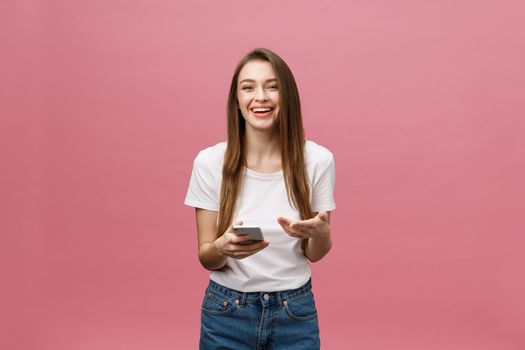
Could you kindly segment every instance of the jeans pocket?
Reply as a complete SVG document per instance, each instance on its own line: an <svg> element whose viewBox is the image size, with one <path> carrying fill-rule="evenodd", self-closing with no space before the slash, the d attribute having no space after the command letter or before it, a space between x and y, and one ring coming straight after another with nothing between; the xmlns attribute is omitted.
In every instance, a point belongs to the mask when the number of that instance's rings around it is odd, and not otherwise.
<svg viewBox="0 0 525 350"><path fill-rule="evenodd" d="M204 314L216 316L225 315L229 314L235 310L237 306L237 304L227 297L218 293L216 293L210 290L206 290L201 309Z"/></svg>
<svg viewBox="0 0 525 350"><path fill-rule="evenodd" d="M284 308L289 317L295 320L302 321L307 321L315 319L317 316L317 312L313 295L310 291L300 296L290 299L283 301Z"/></svg>

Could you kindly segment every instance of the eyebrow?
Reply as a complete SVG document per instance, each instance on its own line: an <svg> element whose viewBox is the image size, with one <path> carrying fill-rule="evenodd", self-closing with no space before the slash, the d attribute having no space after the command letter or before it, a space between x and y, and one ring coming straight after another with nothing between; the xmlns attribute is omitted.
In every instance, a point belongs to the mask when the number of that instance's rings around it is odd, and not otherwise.
<svg viewBox="0 0 525 350"><path fill-rule="evenodd" d="M244 82L255 82L255 80L251 79L243 79L243 80L238 83L240 84ZM265 83L277 81L277 79L273 78L271 79L269 79L265 81Z"/></svg>

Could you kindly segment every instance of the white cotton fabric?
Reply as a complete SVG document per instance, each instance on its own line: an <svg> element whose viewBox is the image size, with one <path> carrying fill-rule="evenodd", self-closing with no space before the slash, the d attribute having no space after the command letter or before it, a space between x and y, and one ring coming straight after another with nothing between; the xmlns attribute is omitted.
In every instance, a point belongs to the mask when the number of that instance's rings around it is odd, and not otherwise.
<svg viewBox="0 0 525 350"><path fill-rule="evenodd" d="M261 227L265 239L271 243L268 247L249 257L239 260L228 257L226 265L222 269L210 272L210 279L229 288L244 292L264 291L269 292L298 288L308 281L311 275L309 264L301 248L301 240L288 235L277 222L277 217L281 216L294 220L300 220L300 214L292 208L288 200L282 171L270 173L260 173L247 168L245 177L233 216L233 221L242 220L244 225ZM190 206L219 212L223 159L226 148L226 142L222 142L202 150L195 159L190 182L184 204ZM313 212L335 210L333 195L335 180L335 166L332 152L308 139L305 145L305 160L308 176L311 186L311 203Z"/></svg>

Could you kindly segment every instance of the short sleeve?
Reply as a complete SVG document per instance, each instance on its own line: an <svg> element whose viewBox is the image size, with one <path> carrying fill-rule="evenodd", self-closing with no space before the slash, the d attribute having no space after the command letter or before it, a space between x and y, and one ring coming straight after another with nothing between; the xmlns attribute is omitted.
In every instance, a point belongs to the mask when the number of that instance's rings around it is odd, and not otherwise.
<svg viewBox="0 0 525 350"><path fill-rule="evenodd" d="M215 211L219 211L220 203L220 184L218 176L220 169L212 169L213 164L208 159L205 152L201 151L194 160L192 172L188 189L184 204L190 206Z"/></svg>
<svg viewBox="0 0 525 350"><path fill-rule="evenodd" d="M325 211L330 211L335 209L334 195L335 177L335 164L333 154L329 153L328 155L319 166L320 167L319 176L314 181L312 185L312 209L314 212Z"/></svg>

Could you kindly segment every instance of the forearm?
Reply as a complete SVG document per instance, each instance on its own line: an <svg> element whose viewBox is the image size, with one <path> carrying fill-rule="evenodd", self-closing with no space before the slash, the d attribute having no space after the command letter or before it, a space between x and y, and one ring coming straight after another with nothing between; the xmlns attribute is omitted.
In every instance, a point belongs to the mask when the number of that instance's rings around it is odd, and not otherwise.
<svg viewBox="0 0 525 350"><path fill-rule="evenodd" d="M199 252L199 259L203 267L209 270L217 270L222 268L226 264L227 258L225 255L221 254L219 250L214 243L205 243L200 246Z"/></svg>
<svg viewBox="0 0 525 350"><path fill-rule="evenodd" d="M304 251L305 255L310 261L315 262L320 260L328 253L332 246L331 236L329 234L324 237L320 238L309 237Z"/></svg>

